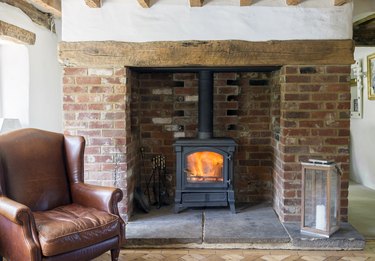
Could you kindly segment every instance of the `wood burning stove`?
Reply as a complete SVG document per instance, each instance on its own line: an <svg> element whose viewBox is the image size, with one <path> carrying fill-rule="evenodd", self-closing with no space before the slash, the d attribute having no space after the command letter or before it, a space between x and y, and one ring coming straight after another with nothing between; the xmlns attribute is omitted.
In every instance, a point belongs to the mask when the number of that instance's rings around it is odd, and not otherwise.
<svg viewBox="0 0 375 261"><path fill-rule="evenodd" d="M236 146L235 140L228 138L213 138L211 139L178 139L174 145L177 157L176 166L176 183L175 206L175 212L178 212L188 207L223 206L230 206L231 212L235 213L235 204L233 185L233 158Z"/></svg>
<svg viewBox="0 0 375 261"><path fill-rule="evenodd" d="M234 154L237 144L232 138L213 138L213 72L208 70L199 70L199 90L198 99L199 103L198 112L198 138L192 139L185 138L177 140L174 144L176 155L176 180L175 211L176 213L188 207L225 206L229 205L232 213L235 213L235 202L233 186L233 160Z"/></svg>

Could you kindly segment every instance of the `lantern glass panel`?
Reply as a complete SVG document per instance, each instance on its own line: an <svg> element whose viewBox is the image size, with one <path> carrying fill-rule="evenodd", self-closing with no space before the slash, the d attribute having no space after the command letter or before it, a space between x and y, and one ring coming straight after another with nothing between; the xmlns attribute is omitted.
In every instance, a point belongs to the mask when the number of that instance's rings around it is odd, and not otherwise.
<svg viewBox="0 0 375 261"><path fill-rule="evenodd" d="M339 181L338 177L337 172L336 170L332 170L331 176L330 191L331 195L330 202L330 223L332 227L338 226L338 204L337 200L339 191L338 192L339 185Z"/></svg>
<svg viewBox="0 0 375 261"><path fill-rule="evenodd" d="M340 167L332 161L318 160L309 160L309 162L302 162L302 201L301 232L318 236L328 237L333 233L339 229L340 223L340 204L341 174Z"/></svg>
<svg viewBox="0 0 375 261"><path fill-rule="evenodd" d="M321 230L326 230L326 209L327 195L326 191L327 177L325 171L321 170L306 169L305 176L305 196L304 200L305 208L304 216L305 226Z"/></svg>

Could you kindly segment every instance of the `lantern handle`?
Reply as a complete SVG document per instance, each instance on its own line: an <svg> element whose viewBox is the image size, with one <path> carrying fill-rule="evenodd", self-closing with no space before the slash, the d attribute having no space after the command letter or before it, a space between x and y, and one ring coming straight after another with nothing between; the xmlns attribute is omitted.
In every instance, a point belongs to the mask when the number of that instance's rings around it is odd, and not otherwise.
<svg viewBox="0 0 375 261"><path fill-rule="evenodd" d="M343 173L341 166L341 163L337 163L339 164L335 164L335 167L339 174L340 175L344 174Z"/></svg>

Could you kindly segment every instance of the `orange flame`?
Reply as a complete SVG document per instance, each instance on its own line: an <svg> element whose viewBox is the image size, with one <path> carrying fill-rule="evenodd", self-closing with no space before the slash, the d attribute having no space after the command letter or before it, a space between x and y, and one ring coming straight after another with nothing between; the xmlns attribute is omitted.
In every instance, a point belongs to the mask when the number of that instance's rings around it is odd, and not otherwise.
<svg viewBox="0 0 375 261"><path fill-rule="evenodd" d="M191 154L187 157L187 172L189 181L223 181L223 176L222 172L223 166L223 156L214 152L204 151L202 152L198 152Z"/></svg>

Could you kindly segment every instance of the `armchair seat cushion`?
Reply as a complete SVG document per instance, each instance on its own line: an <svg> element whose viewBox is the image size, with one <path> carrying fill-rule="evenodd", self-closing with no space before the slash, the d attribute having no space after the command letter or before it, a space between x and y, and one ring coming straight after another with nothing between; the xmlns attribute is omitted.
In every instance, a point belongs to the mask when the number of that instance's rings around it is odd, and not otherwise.
<svg viewBox="0 0 375 261"><path fill-rule="evenodd" d="M113 237L118 236L119 227L118 216L113 215L93 208L89 208L76 204L70 204L46 211L33 212L42 252L44 256L51 256L71 251L91 245Z"/></svg>

